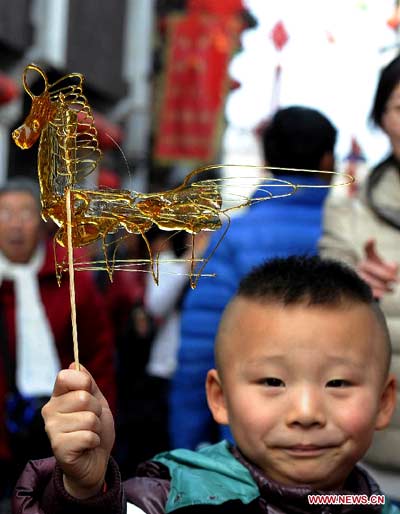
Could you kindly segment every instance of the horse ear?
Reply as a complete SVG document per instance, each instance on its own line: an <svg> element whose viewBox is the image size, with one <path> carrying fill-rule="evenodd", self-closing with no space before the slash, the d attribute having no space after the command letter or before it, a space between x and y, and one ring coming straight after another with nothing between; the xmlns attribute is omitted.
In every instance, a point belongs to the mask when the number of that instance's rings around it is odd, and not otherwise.
<svg viewBox="0 0 400 514"><path fill-rule="evenodd" d="M48 91L48 86L49 88L47 76L43 70L38 66L34 64L31 63L25 67L22 78L25 91L27 92L32 99L37 96L39 96L34 94L31 90L29 84L28 86L27 76L28 72L29 72L33 71L37 73L43 78L44 82L44 88L43 93Z"/></svg>

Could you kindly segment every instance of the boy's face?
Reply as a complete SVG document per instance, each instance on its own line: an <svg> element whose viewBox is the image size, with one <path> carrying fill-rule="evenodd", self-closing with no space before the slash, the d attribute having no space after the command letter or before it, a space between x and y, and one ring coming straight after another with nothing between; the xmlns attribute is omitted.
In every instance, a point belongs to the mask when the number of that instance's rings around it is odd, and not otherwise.
<svg viewBox="0 0 400 514"><path fill-rule="evenodd" d="M395 380L385 375L383 331L372 310L365 305L347 303L343 306L309 306L300 304L287 307L273 303L263 304L239 297L234 300L228 308L220 328L218 343L221 357L220 373L211 369L207 378L207 394L210 407L217 422L229 423L236 442L243 453L264 471L269 478L287 485L308 485L315 489L326 490L340 488L355 464L365 453L370 445L374 430L384 428L389 422L395 403Z"/></svg>

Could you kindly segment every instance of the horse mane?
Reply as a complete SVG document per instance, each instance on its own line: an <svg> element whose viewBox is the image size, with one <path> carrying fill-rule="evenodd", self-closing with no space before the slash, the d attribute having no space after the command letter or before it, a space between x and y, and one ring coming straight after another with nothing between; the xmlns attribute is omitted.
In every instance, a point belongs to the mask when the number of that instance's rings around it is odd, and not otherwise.
<svg viewBox="0 0 400 514"><path fill-rule="evenodd" d="M87 99L83 92L83 76L78 73L72 73L62 77L53 83L48 85L48 91L51 101L56 107L55 115L49 123L50 127L55 128L54 136L57 140L54 145L54 151L60 158L57 162L66 162L65 169L52 170L57 174L71 174L71 184L78 184L88 175L94 171L100 160L102 154L98 144L97 133L91 108Z"/></svg>

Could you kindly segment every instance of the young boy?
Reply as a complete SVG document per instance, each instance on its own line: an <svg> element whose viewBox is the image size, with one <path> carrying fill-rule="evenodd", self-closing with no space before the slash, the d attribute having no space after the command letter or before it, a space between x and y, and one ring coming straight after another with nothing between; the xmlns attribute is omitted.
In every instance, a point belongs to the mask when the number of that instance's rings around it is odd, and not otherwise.
<svg viewBox="0 0 400 514"><path fill-rule="evenodd" d="M242 280L237 294L226 309L220 325L215 348L216 368L209 371L206 383L208 404L217 423L229 423L237 446L222 442L198 452L179 450L162 454L139 468L137 476L121 485L117 466L110 456L114 440L113 420L105 399L87 371L63 370L58 376L52 398L42 411L57 463L52 459L29 463L16 488L15 512L26 514L106 513L143 512L148 514L168 512L263 513L391 513L400 512L387 500L383 506L380 488L369 475L356 465L368 449L374 432L387 426L395 406L395 380L389 372L391 353L390 343L384 319L367 286L354 272L338 263L312 258L290 258L272 260L258 268ZM342 505L322 504L333 501Z"/></svg>

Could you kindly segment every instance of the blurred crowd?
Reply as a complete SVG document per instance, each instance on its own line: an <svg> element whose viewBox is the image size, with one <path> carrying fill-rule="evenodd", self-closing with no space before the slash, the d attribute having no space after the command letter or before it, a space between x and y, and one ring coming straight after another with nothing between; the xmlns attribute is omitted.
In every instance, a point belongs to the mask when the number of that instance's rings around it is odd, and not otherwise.
<svg viewBox="0 0 400 514"><path fill-rule="evenodd" d="M220 232L199 234L195 238L185 232L173 233L152 228L145 235L113 236L117 241L109 258L149 261L150 251L155 260L130 272L115 272L111 281L105 270L75 273L78 336L81 362L92 373L115 413L117 435L114 455L124 477L132 476L138 464L159 452L178 447L194 448L231 436L228 426L221 431L213 421L207 408L204 386L206 372L214 363L214 339L222 311L234 294L241 278L255 265L276 256L319 254L349 263L371 287L387 318L393 346L393 370L400 378L400 316L398 278L400 235L400 58L396 58L381 73L371 114L372 121L389 137L392 153L373 168L354 193L338 195L328 188L332 175L317 172L335 170L334 152L337 130L325 115L308 107L294 106L278 110L259 133L266 165L286 170L273 170L273 175L282 181L302 185L292 196L264 201L265 192L254 192L260 200L231 220L226 236L220 241ZM55 276L55 256L52 239L54 230L41 222L39 193L34 182L18 176L0 187L0 319L1 327L0 368L0 496L4 511L16 479L27 460L52 454L44 432L40 411L50 395L57 371L73 363L69 286L66 273L58 286ZM365 462L385 490L394 500L400 501L400 435L400 412L399 408L390 428L377 436ZM201 278L196 289L190 289L189 278L193 243L198 257L212 255L204 271L215 276ZM103 259L104 247L95 246L77 250L76 256L92 260ZM56 248L57 262L66 257L61 248ZM317 171L311 174L297 169Z"/></svg>

